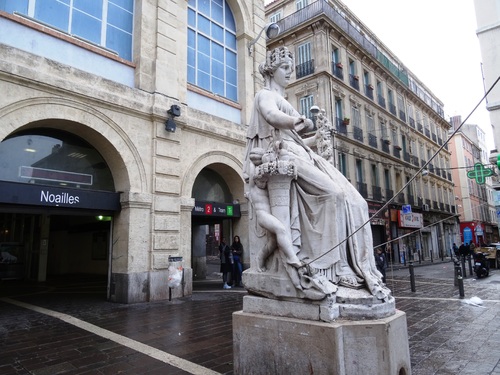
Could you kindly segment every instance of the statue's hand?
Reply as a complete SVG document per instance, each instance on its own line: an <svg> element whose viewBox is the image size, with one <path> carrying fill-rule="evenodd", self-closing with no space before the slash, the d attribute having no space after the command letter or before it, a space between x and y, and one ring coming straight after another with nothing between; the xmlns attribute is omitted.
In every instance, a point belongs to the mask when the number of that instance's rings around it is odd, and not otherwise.
<svg viewBox="0 0 500 375"><path fill-rule="evenodd" d="M305 115L300 115L302 116L297 117L294 123L295 130L299 133L312 130L314 127L314 125L312 121L304 116Z"/></svg>

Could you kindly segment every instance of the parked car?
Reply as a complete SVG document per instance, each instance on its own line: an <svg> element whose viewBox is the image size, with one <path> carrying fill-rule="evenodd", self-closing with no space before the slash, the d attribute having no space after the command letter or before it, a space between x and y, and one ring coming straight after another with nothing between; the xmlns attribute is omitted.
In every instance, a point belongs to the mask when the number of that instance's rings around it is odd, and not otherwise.
<svg viewBox="0 0 500 375"><path fill-rule="evenodd" d="M481 247L476 247L475 250L476 253L479 252L485 253L486 257L490 263L491 264L496 268L500 268L500 243L491 243Z"/></svg>

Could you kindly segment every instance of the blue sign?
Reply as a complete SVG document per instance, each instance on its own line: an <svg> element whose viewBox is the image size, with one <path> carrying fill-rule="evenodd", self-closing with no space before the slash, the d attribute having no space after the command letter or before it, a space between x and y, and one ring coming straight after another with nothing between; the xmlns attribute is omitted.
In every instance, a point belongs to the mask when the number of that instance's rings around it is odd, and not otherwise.
<svg viewBox="0 0 500 375"><path fill-rule="evenodd" d="M464 239L464 243L466 243L470 244L472 241L473 236L472 235L472 231L469 227L465 227L467 228L464 228L463 233Z"/></svg>
<svg viewBox="0 0 500 375"><path fill-rule="evenodd" d="M411 205L404 205L403 204L402 209L403 214L408 214L412 213Z"/></svg>

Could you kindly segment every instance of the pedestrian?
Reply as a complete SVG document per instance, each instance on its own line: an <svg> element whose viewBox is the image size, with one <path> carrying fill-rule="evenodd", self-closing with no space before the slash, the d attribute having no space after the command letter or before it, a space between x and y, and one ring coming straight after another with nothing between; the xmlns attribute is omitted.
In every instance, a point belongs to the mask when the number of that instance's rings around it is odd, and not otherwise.
<svg viewBox="0 0 500 375"><path fill-rule="evenodd" d="M471 241L469 249L469 253L468 254L469 256L473 256L475 252L475 246L474 242Z"/></svg>
<svg viewBox="0 0 500 375"><path fill-rule="evenodd" d="M459 248L459 256L461 257L465 257L469 251L469 248L468 243L464 244L463 242Z"/></svg>
<svg viewBox="0 0 500 375"><path fill-rule="evenodd" d="M455 244L457 243L453 243L452 250L453 248L453 253L457 258L459 255L459 249L457 245Z"/></svg>
<svg viewBox="0 0 500 375"><path fill-rule="evenodd" d="M382 282L386 284L386 261L385 256L383 251L380 247L376 249L376 254L375 258L377 270L382 274Z"/></svg>
<svg viewBox="0 0 500 375"><path fill-rule="evenodd" d="M231 289L227 282L228 280L228 273L232 272L233 264L233 259L231 249L226 243L224 236L220 242L219 249L219 255L221 263L220 270L222 274L223 284L223 289Z"/></svg>
<svg viewBox="0 0 500 375"><path fill-rule="evenodd" d="M233 286L238 287L243 287L242 280L242 273L243 269L242 262L243 247L240 240L240 236L234 236L233 242L231 248L234 263L233 264L233 282L234 282Z"/></svg>

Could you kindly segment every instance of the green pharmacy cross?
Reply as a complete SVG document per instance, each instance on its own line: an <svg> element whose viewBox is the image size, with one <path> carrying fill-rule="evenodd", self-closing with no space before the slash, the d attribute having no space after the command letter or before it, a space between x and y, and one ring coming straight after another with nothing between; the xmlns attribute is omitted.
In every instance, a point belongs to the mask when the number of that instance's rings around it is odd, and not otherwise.
<svg viewBox="0 0 500 375"><path fill-rule="evenodd" d="M491 176L494 174L493 170L489 168L485 168L485 166L484 165L480 163L476 163L473 170L467 172L467 176L471 179L475 179L477 183L481 185L485 183L486 176L487 177Z"/></svg>

